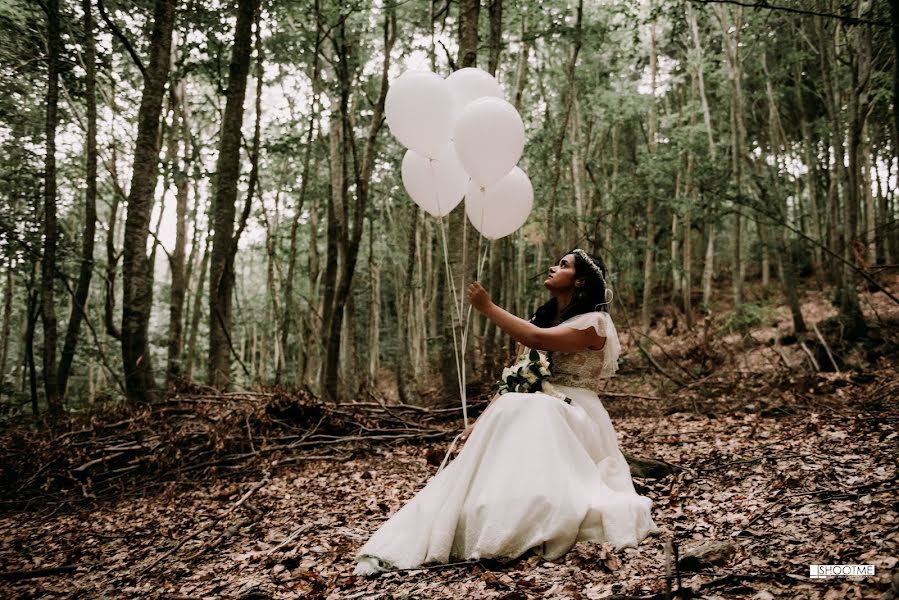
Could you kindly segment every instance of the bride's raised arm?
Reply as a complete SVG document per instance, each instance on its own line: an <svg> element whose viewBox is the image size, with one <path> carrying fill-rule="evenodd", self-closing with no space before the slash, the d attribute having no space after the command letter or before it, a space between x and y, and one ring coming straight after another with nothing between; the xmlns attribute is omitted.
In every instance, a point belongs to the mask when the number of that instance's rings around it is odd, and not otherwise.
<svg viewBox="0 0 899 600"><path fill-rule="evenodd" d="M469 303L514 339L530 348L547 351L556 351L571 353L590 347L601 349L605 342L605 338L598 335L593 328L575 329L560 325L548 328L542 328L512 314L493 303L485 289L477 281L468 287L467 295Z"/></svg>

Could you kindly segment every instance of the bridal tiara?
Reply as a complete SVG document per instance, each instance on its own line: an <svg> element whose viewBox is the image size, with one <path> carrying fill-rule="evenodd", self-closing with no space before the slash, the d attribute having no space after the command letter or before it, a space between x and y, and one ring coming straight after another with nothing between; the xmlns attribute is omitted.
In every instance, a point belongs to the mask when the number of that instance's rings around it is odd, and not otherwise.
<svg viewBox="0 0 899 600"><path fill-rule="evenodd" d="M577 248L571 252L582 258L598 276L604 285L605 293L605 302L597 304L595 308L605 305L609 305L613 297L613 292L606 282L602 269L597 265L583 249Z"/></svg>

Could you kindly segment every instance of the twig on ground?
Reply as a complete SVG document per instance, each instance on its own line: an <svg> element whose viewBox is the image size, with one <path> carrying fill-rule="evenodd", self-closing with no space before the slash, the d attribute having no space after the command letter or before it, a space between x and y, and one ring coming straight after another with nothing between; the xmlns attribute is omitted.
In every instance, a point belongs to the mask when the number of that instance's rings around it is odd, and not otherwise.
<svg viewBox="0 0 899 600"><path fill-rule="evenodd" d="M823 346L830 361L836 373L840 373L840 369L839 369L829 346L815 323L811 324L819 340Z"/></svg>
<svg viewBox="0 0 899 600"><path fill-rule="evenodd" d="M800 347L805 353L807 357L812 365L815 373L820 372L820 367L817 361L809 349L804 342L800 342Z"/></svg>
<svg viewBox="0 0 899 600"><path fill-rule="evenodd" d="M84 565L70 564L57 567L50 567L27 570L17 570L4 572L0 572L0 581L16 581L70 573L76 571L79 567Z"/></svg>
<svg viewBox="0 0 899 600"><path fill-rule="evenodd" d="M276 546L268 551L265 555L270 555L274 553L291 542L302 534L311 529L312 529L313 525L312 523L308 523L302 526L301 526L296 529L284 540Z"/></svg>

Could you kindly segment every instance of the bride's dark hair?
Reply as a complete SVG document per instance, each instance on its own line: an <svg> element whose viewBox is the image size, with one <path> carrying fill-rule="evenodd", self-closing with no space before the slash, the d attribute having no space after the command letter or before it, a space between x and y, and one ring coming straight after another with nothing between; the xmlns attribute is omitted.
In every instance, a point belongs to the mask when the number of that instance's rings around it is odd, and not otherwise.
<svg viewBox="0 0 899 600"><path fill-rule="evenodd" d="M570 302L559 317L559 323L572 317L599 309L607 312L607 308L605 296L605 285L603 281L590 265L577 253L572 250L566 254L573 254L575 258L575 277L585 279L585 285L576 288ZM530 321L542 329L556 325L554 319L558 306L557 298L553 297L538 308ZM608 273L602 260L593 254L588 254L590 258L601 270L605 278Z"/></svg>

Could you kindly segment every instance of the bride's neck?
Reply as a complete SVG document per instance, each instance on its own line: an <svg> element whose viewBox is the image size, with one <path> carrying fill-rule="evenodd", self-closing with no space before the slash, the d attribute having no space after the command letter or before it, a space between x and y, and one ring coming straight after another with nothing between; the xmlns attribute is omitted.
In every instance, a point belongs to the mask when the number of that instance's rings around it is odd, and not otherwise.
<svg viewBox="0 0 899 600"><path fill-rule="evenodd" d="M555 297L557 301L557 311L556 318L558 319L570 303L573 295L573 293L556 293Z"/></svg>

